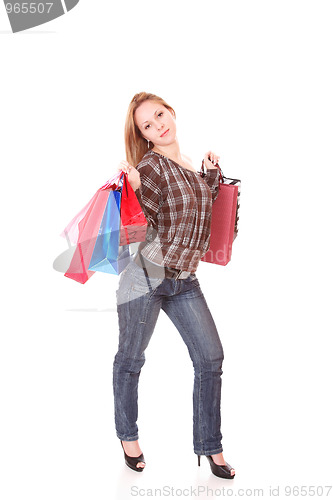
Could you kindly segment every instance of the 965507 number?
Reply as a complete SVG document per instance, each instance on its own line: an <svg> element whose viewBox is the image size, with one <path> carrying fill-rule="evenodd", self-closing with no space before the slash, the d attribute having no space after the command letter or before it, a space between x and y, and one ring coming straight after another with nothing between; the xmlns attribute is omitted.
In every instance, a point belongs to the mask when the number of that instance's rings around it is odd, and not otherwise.
<svg viewBox="0 0 333 500"><path fill-rule="evenodd" d="M41 14L45 12L49 13L53 5L53 2L49 3L43 3L41 2L37 3L23 2L22 4L18 3L13 3L7 2L5 5L7 13L20 13L24 14L28 13L32 14L39 13Z"/></svg>
<svg viewBox="0 0 333 500"><path fill-rule="evenodd" d="M330 486L285 486L284 489L285 496L315 496L316 498L324 496L328 496L331 492L332 488L331 484Z"/></svg>

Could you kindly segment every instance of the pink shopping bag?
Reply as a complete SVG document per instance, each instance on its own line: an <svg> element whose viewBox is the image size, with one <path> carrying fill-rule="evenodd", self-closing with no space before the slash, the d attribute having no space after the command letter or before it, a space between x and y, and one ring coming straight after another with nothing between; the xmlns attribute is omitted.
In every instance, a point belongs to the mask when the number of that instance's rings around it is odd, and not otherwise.
<svg viewBox="0 0 333 500"><path fill-rule="evenodd" d="M219 192L217 197L212 206L211 232L209 249L201 259L202 261L225 266L231 259L232 249L233 242L237 235L238 231L240 186L242 182L238 179L232 179L224 177L220 167L217 165L220 170L220 175ZM202 172L203 174L203 165Z"/></svg>

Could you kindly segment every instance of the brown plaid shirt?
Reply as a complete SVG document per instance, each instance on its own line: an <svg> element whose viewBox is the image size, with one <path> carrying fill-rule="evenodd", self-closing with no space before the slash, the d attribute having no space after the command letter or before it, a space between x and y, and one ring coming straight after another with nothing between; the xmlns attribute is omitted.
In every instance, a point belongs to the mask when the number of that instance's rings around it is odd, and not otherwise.
<svg viewBox="0 0 333 500"><path fill-rule="evenodd" d="M149 149L137 167L141 180L141 185L135 192L148 222L148 228L146 241L140 244L140 251L145 258L157 264L186 271L195 272L202 256L209 250L212 201L216 199L218 192L218 169L208 169L204 178L198 173L187 169L170 159Z"/></svg>

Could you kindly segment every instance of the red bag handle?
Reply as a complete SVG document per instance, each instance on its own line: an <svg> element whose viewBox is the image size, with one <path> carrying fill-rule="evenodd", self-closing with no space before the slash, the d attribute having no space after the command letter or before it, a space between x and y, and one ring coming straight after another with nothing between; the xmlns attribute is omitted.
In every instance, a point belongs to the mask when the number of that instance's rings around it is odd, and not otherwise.
<svg viewBox="0 0 333 500"><path fill-rule="evenodd" d="M127 185L128 181L127 176L128 174L121 176L124 177L123 183L123 187L125 186L127 198L128 196L128 187Z"/></svg>

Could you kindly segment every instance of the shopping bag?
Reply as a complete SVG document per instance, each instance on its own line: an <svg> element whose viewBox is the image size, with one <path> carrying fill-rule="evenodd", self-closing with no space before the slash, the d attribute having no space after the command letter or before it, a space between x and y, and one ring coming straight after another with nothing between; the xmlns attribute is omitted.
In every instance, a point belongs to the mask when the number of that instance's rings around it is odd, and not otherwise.
<svg viewBox="0 0 333 500"><path fill-rule="evenodd" d="M234 241L238 234L239 213L240 203L241 186L241 182L239 179L235 179L224 177L222 174L222 182L224 186L229 185L237 187L237 197L236 210L234 228L233 237L233 241Z"/></svg>
<svg viewBox="0 0 333 500"><path fill-rule="evenodd" d="M239 205L241 181L238 179L225 178L219 166L217 165L220 171L219 182L219 192L217 197L212 206L210 244L209 249L201 259L202 261L226 266L231 258L233 241L237 236L238 232L239 210ZM204 175L203 166L200 174Z"/></svg>
<svg viewBox="0 0 333 500"><path fill-rule="evenodd" d="M88 268L99 230L101 221L108 198L108 190L99 189L90 202L88 208L81 219L70 228L67 234L69 242L76 243L76 247L68 269L65 274L65 276L83 284L95 273L88 270ZM66 228L64 232L66 233Z"/></svg>
<svg viewBox="0 0 333 500"><path fill-rule="evenodd" d="M93 217L99 228L103 216L108 197L108 195L103 197L103 203L99 199L99 204L94 209L94 206L100 196L100 192L110 188L117 189L119 185L122 176L122 172L120 172L115 174L100 188L98 190L91 199L69 223L60 235L66 238L69 243L76 245L79 239L79 223L86 217L86 221ZM81 224L80 228L82 229L85 224Z"/></svg>
<svg viewBox="0 0 333 500"><path fill-rule="evenodd" d="M126 245L130 243L145 241L147 228L148 224L138 200L133 189L128 181L126 176L124 174L121 195L121 207L120 211L121 217L120 239L119 244Z"/></svg>
<svg viewBox="0 0 333 500"><path fill-rule="evenodd" d="M122 175L121 172L113 175L101 188L100 187L91 199L85 206L70 222L61 234L61 236L66 237L68 244L76 245L75 250L65 276L83 284L95 273L88 269L91 258L98 234L109 195L108 189L117 189Z"/></svg>
<svg viewBox="0 0 333 500"><path fill-rule="evenodd" d="M121 219L120 215L121 195L121 191L117 190L109 190L109 195L108 200L93 251L88 269L91 271L98 271L113 274L120 274L130 261L130 255L128 245L120 246L120 235Z"/></svg>
<svg viewBox="0 0 333 500"><path fill-rule="evenodd" d="M75 280L83 284L94 274L95 270L113 273L106 264L104 271L100 260L100 266L97 260L93 260L91 268L89 268L93 253L96 245L95 259L101 256L101 249L107 249L105 257L114 261L113 271L117 274L121 272L128 258L129 250L126 246L130 243L144 241L147 228L147 222L135 194L123 172L119 172L112 177L100 188L86 205L69 223L61 235L67 238L68 243L77 245L65 276ZM110 218L113 210L115 218L117 213L118 219L107 219L107 214L102 227L103 218L106 211L106 207L109 200L110 192L118 193L110 203L108 213ZM123 248L118 249L118 265L115 256L115 244L116 238L115 231L118 231L118 246ZM111 239L110 247L106 247L107 238ZM107 223L113 229L107 232ZM118 230L114 228L118 220ZM120 208L120 220L119 217L119 206ZM99 236L98 244L96 244Z"/></svg>

